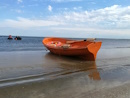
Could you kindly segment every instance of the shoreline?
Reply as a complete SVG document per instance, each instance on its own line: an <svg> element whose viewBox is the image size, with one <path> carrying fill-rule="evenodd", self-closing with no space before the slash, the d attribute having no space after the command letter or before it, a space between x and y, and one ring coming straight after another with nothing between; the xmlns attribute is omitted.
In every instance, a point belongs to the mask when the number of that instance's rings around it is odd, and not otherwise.
<svg viewBox="0 0 130 98"><path fill-rule="evenodd" d="M13 84L1 87L0 88L0 98L55 98L83 98L87 96L91 98L118 98L116 97L121 98L125 96L125 98L129 98L130 84L130 80L129 76L130 72L130 67L129 69L130 62L129 49L125 49L123 48L121 53L119 49L105 49L107 50L101 49L98 53L97 58L95 62L92 62L84 61L74 58L54 55L45 51L26 51L2 52L0 55L0 79L9 79L13 78L15 79L4 81L2 82L8 84L12 82ZM20 79L18 78L23 77Z"/></svg>
<svg viewBox="0 0 130 98"><path fill-rule="evenodd" d="M67 76L54 79L50 80L33 82L31 83L20 84L12 86L4 87L0 88L0 97L3 98L40 98L83 98L87 96L91 98L124 98L122 97L127 98L130 96L129 92L130 90L130 83L124 83L119 85L113 86L110 87L111 84L106 83L103 81L95 81L89 80L89 78L83 75L85 74L83 73L79 74L76 74ZM112 86L114 83L113 81ZM104 86L105 84L105 88ZM109 85L106 85L107 84Z"/></svg>

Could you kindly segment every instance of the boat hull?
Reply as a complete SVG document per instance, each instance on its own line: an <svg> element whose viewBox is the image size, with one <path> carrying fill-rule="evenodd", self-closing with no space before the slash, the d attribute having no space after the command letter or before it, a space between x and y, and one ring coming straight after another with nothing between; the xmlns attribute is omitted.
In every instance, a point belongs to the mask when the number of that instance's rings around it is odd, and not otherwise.
<svg viewBox="0 0 130 98"><path fill-rule="evenodd" d="M48 50L52 53L59 55L70 56L76 56L88 61L95 61L97 53L101 46L102 42L96 42L82 41L76 42L78 41L72 40L75 42L68 44L71 46L67 48L62 47L63 45L67 43L67 41L73 41L71 40L59 38L45 38L44 40L43 38L43 43ZM58 46L48 45L49 42L53 42L51 41L58 41L62 43Z"/></svg>

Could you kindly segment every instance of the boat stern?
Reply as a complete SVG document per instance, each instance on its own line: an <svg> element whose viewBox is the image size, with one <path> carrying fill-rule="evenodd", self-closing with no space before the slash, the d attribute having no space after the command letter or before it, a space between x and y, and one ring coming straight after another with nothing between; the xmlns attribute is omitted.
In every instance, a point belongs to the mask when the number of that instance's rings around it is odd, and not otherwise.
<svg viewBox="0 0 130 98"><path fill-rule="evenodd" d="M95 61L96 59L97 54L102 44L102 42L92 42L94 43L90 43L87 47L87 48L89 52L87 52L87 54L83 56L80 57L88 61Z"/></svg>

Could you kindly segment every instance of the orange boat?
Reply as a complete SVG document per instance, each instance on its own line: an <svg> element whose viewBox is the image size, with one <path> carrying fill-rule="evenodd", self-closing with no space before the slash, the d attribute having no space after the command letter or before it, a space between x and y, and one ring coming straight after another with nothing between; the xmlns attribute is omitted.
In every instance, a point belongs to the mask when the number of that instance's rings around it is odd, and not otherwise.
<svg viewBox="0 0 130 98"><path fill-rule="evenodd" d="M75 56L79 57L88 61L95 61L97 53L101 46L102 42L97 42L93 39L81 40L73 40L62 38L57 38L51 37L49 38L44 38L42 42L43 42L44 46L52 53L59 55L70 56Z"/></svg>

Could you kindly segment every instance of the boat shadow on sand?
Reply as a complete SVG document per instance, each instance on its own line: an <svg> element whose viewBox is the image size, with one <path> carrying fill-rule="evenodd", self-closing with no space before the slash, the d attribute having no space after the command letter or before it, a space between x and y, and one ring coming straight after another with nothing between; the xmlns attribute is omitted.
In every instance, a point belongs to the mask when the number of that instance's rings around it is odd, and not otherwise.
<svg viewBox="0 0 130 98"><path fill-rule="evenodd" d="M45 55L45 59L48 60L50 60L48 61L53 63L54 64L55 62L58 67L59 68L65 70L64 72L60 74L60 76L65 75L80 73L86 73L84 74L88 73L87 74L90 79L96 80L100 80L101 79L100 77L100 73L98 71L97 66L95 61L85 61L75 57L74 57L58 56L54 54L50 53L48 53Z"/></svg>

